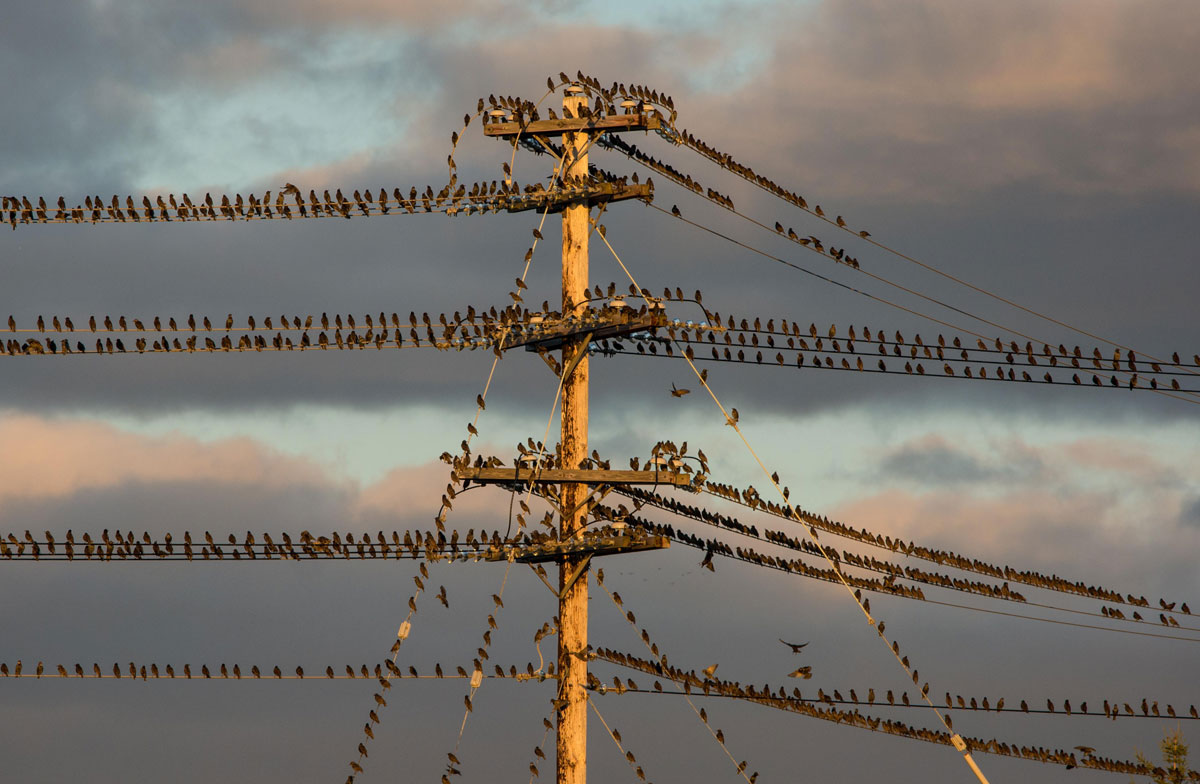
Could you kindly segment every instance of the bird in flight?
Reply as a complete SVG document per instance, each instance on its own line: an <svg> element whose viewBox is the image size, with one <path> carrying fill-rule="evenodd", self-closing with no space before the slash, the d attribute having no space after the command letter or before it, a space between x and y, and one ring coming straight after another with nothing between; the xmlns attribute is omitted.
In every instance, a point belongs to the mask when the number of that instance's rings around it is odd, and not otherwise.
<svg viewBox="0 0 1200 784"><path fill-rule="evenodd" d="M690 393L691 389L685 389L677 388L675 384L672 382L671 394L673 397L680 398Z"/></svg>
<svg viewBox="0 0 1200 784"><path fill-rule="evenodd" d="M801 652L809 643L807 642L800 644L789 643L781 639L779 641L783 644L791 649L792 653L797 654Z"/></svg>

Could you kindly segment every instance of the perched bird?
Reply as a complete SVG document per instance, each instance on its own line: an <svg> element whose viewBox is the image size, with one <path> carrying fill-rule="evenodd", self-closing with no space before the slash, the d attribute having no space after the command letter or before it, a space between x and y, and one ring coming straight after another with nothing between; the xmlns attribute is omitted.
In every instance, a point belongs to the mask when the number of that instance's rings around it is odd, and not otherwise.
<svg viewBox="0 0 1200 784"><path fill-rule="evenodd" d="M731 408L728 416L727 414L727 419L726 424L729 426L736 427L740 417L738 412L736 408Z"/></svg>

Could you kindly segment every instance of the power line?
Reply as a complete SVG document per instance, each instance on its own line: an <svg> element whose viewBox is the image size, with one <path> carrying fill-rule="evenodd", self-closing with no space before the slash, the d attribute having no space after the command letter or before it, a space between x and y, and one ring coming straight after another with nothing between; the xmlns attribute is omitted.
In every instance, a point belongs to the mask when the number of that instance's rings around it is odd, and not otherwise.
<svg viewBox="0 0 1200 784"><path fill-rule="evenodd" d="M1073 710L1070 699L1049 700L1046 708L1030 706L1026 700L1021 700L1018 707L1007 703L1003 697L990 704L989 698L957 695L957 705L953 704L948 691L946 709L988 713L1009 713L1031 715L1053 715L1061 717L1088 717L1114 720L1118 718L1200 720L1195 704L1189 706L1188 715L1179 715L1171 704L1166 704L1166 715L1159 707L1159 701L1143 700L1143 710L1139 714L1129 703L1117 704L1110 704L1108 700L1103 700L1103 710L1089 710L1087 701L1077 701ZM850 697L846 699L837 688L830 692L819 689L817 697L803 697L797 687L790 696L782 688L777 699L798 703L865 706L877 709L907 709L928 710L930 706L918 703L896 702L893 694L889 691L886 705L881 699L877 702L875 688L867 689L860 700L854 688L846 690ZM595 659L640 672L647 672L645 661L629 654L600 647L592 653ZM615 691L674 696L679 696L683 692L668 692L659 688L649 689L622 685ZM726 699L745 699L741 694L705 689L699 692L693 691L692 696ZM694 671L690 671L688 676L699 679ZM705 686L711 687L712 681L706 678ZM654 675L663 675L655 668ZM601 693L612 691L598 688Z"/></svg>
<svg viewBox="0 0 1200 784"><path fill-rule="evenodd" d="M757 174L747 166L737 163L729 154L720 152L685 130L675 131L673 126L663 135L670 140L683 145L766 192L842 231L913 264L1002 303L1077 333L1118 347L1128 351L1135 351L1130 347L1032 309L899 251L871 237L870 231L852 229L839 215L835 220L831 220L818 205L810 210L805 199L797 194L779 186L769 179Z"/></svg>
<svg viewBox="0 0 1200 784"><path fill-rule="evenodd" d="M1105 612L1093 612L1029 601L1025 596L1004 586L1000 587L990 583L954 579L939 573L908 567L843 550L837 556L844 563L852 567L891 576L903 576L910 580L937 588L961 592L992 599L1061 612L1134 623L1140 623L1137 619L1119 616L1105 608ZM635 488L619 488L614 492L715 528L727 530L746 537L813 556L817 555L806 540L796 540L781 532L767 529L760 535L755 527L743 524L737 519L705 509L690 507L657 494ZM1198 627L1180 626L1176 623L1177 628L1200 632Z"/></svg>
<svg viewBox="0 0 1200 784"><path fill-rule="evenodd" d="M860 729L894 735L905 739L956 747L953 730L944 731L927 729L862 713L857 709L848 712L831 705L820 707L806 701L790 699L785 689L747 687L713 677L700 678L694 673L621 653L620 664L682 685L686 693L720 694L772 708ZM1020 744L968 736L958 736L967 750L1063 766L1068 768L1079 767L1143 776L1152 775L1153 771L1147 764L1096 756L1093 750L1076 755L1073 751ZM1189 771L1188 775L1194 779L1200 778L1200 772Z"/></svg>

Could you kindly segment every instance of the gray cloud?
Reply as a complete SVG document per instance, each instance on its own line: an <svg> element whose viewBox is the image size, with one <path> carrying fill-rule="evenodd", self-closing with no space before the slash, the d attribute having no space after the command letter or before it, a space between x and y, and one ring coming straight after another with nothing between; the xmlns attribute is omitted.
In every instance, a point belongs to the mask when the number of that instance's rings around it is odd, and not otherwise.
<svg viewBox="0 0 1200 784"><path fill-rule="evenodd" d="M880 461L878 467L879 477L902 483L914 482L930 486L983 485L990 483L1041 483L1049 476L1041 455L1034 450L1002 446L995 454L985 456L935 437L905 444L887 453Z"/></svg>
<svg viewBox="0 0 1200 784"><path fill-rule="evenodd" d="M770 132L796 173L828 193L858 196L866 183L874 197L887 193L907 199L949 201L1000 186L1045 187L1064 193L1134 194L1160 191L1195 193L1200 181L1192 139L1200 122L1200 95L1184 76L1193 66L1197 40L1197 12L1190 6L1165 1L1133 7L1117 2L1012 3L995 5L928 0L914 5L860 0L822 4L794 34L774 41L774 55L761 80L736 96L713 96L741 113L753 109L766 122L732 127L739 149L758 143ZM804 106L802 122L790 116Z"/></svg>
<svg viewBox="0 0 1200 784"><path fill-rule="evenodd" d="M924 447L909 445L894 451L881 461L880 470L884 475L904 480L912 480L928 484L953 484L978 482L995 478L996 472L985 467L974 457L943 444L937 444Z"/></svg>
<svg viewBox="0 0 1200 784"><path fill-rule="evenodd" d="M1190 527L1200 528L1200 498L1193 498L1185 501L1180 511L1179 519L1182 525Z"/></svg>

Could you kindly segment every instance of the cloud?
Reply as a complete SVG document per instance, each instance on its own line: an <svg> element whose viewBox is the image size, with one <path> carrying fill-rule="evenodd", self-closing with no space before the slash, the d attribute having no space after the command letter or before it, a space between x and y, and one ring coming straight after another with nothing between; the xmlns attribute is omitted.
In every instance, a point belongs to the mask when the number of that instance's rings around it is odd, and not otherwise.
<svg viewBox="0 0 1200 784"><path fill-rule="evenodd" d="M999 452L993 461L984 462L935 438L924 438L889 452L880 463L900 484L885 486L834 507L836 516L848 524L1016 568L1058 569L1066 578L1105 583L1118 579L1144 593L1171 586L1194 589L1189 554L1200 542L1200 507L1191 484L1177 475L1164 455L1153 455L1139 439L1105 439L1105 449L1099 451L1091 438L1041 446L1016 443ZM1029 467L1050 466L1048 470L1005 469L1006 454L1025 454ZM1138 564L1157 563L1155 574L1149 575ZM1128 456L1127 460L1111 458L1116 451ZM913 488L913 481L929 489Z"/></svg>
<svg viewBox="0 0 1200 784"><path fill-rule="evenodd" d="M1133 194L1159 190L1196 192L1200 185L1200 155L1186 144L1200 126L1200 88L1182 77L1196 65L1198 11L1187 3L1157 2L1132 5L1117 1L1042 3L1026 1L990 5L940 0L898 4L875 0L851 0L792 10L784 34L767 42L774 54L761 76L736 95L712 96L700 112L723 102L728 117L756 116L757 122L723 126L724 148L747 150L767 139L791 177L838 196L895 196L940 201L1014 184L1072 193ZM684 121L704 137L709 134L692 109Z"/></svg>
<svg viewBox="0 0 1200 784"><path fill-rule="evenodd" d="M1185 500L1181 507L1179 518L1180 525L1200 529L1200 496Z"/></svg>
<svg viewBox="0 0 1200 784"><path fill-rule="evenodd" d="M203 440L178 433L151 435L131 432L100 421L80 418L52 418L26 414L0 415L0 442L15 446L0 453L0 473L7 478L0 488L0 520L13 527L98 530L102 527L124 528L138 521L156 530L180 531L182 526L202 530L344 530L343 526L376 529L430 528L440 505L439 498L449 480L449 468L439 461L393 468L376 481L362 481L341 471L336 463L284 454L249 436ZM504 527L508 522L487 499L487 492L471 491L453 499L454 527Z"/></svg>
<svg viewBox="0 0 1200 784"><path fill-rule="evenodd" d="M249 485L274 488L325 482L320 469L311 462L282 456L247 438L231 438L208 444L182 436L147 437L122 432L109 425L94 421L71 419L53 419L17 414L0 417L0 442L17 446L0 454L0 472L8 479L0 488L0 509L17 499L54 498L134 483L148 484L176 482L207 484Z"/></svg>
<svg viewBox="0 0 1200 784"><path fill-rule="evenodd" d="M887 452L879 461L878 475L886 480L906 483L915 482L927 485L962 485L992 483L1026 482L1044 480L1047 467L1038 451L1012 440L985 454L950 441L939 435L928 435L905 443Z"/></svg>
<svg viewBox="0 0 1200 784"><path fill-rule="evenodd" d="M993 477L995 473L985 468L976 458L950 446L942 439L933 437L920 444L908 444L888 454L880 463L880 471L886 476L929 483L950 484L980 481Z"/></svg>

